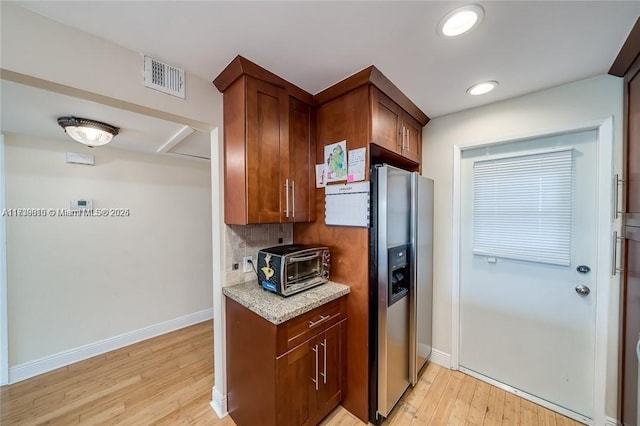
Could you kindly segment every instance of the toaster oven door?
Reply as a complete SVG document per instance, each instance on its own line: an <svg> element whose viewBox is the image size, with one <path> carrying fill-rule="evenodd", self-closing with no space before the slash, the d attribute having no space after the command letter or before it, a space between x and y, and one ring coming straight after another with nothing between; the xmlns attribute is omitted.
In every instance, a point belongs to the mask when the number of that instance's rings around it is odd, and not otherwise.
<svg viewBox="0 0 640 426"><path fill-rule="evenodd" d="M286 261L285 272L286 279L285 282L286 289L297 288L302 284L314 278L321 278L322 276L323 259L321 250L316 252L305 253L288 257Z"/></svg>

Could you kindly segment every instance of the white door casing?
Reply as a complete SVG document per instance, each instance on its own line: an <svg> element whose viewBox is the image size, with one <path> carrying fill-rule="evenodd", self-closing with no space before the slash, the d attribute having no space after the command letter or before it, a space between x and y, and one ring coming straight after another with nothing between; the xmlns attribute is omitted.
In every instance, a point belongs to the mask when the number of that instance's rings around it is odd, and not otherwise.
<svg viewBox="0 0 640 426"><path fill-rule="evenodd" d="M7 271L6 234L6 216L0 214L0 385L8 384L9 380L8 353L8 314ZM4 135L0 134L0 213L6 208L5 164Z"/></svg>
<svg viewBox="0 0 640 426"><path fill-rule="evenodd" d="M612 217L610 207L612 188L611 184L612 168L612 118L579 124L562 128L497 140L454 147L454 250L453 287L452 291L453 311L452 368L459 368L510 391L520 394L536 402L585 422L595 424L604 424L604 417L606 370L606 348L609 288L609 260L611 252L611 241ZM523 394L515 388L499 381L493 380L466 368L460 352L461 339L465 339L464 333L460 333L461 329L460 306L460 275L465 259L461 251L464 247L464 226L461 222L464 197L462 176L464 166L463 151L484 147L496 147L503 144L589 131L594 129L596 134L594 169L589 171L592 176L594 190L593 201L595 208L594 216L591 220L595 231L593 249L595 258L590 265L592 272L583 276L575 273L575 263L571 265L573 284L564 294L565 302L575 302L588 312L591 308L591 318L586 326L592 328L591 341L583 335L582 345L591 345L592 358L583 362L582 368L590 362L590 367L584 372L587 377L581 386L587 386L593 390L583 394L588 396L588 409L591 419L577 415L535 396ZM549 366L529 365L529 360L512 360L514 365L521 361L520 368L540 373ZM593 291L587 298L580 298L572 289L578 284L590 285ZM550 358L564 343L566 348L567 341L561 341L549 348L541 349L551 351ZM492 320L496 322L500 315L488 315L494 317L483 325L489 325ZM513 345L524 345L528 340L521 339ZM497 303L493 299L484 297L485 303ZM533 331L519 329L522 335ZM517 324L507 322L508 327ZM467 345L474 342L466 340ZM494 311L500 308L493 306ZM561 401L566 405L568 401Z"/></svg>

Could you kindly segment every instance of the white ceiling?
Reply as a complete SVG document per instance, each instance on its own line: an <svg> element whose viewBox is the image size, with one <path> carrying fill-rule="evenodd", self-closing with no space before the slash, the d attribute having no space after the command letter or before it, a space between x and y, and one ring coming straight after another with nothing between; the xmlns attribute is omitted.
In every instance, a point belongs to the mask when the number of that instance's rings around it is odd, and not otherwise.
<svg viewBox="0 0 640 426"><path fill-rule="evenodd" d="M78 143L71 139L57 123L57 118L63 116L96 117L107 123L117 123L120 128L119 134L109 143L108 147L141 152L166 152L210 159L210 145L208 133L196 131L184 125L100 104L90 101L5 80L0 80L1 106L0 122L2 131L29 135L42 138L68 141L70 145Z"/></svg>
<svg viewBox="0 0 640 426"><path fill-rule="evenodd" d="M220 2L215 1L18 1L19 5L47 17L106 39L131 50L149 55L185 69L211 82L238 53L313 94L372 64L378 68L420 107L431 118L589 77L606 73L640 13L640 1L475 1L485 9L485 20L472 32L451 40L436 35L436 26L442 17L458 6L474 1L349 1ZM176 124L135 115L135 120L119 119L117 123L132 123L112 142L134 150L148 143L156 147L173 136ZM464 92L472 84L484 80L498 80L499 88L487 95L472 98ZM144 138L139 133L146 120L155 120ZM94 115L107 122L111 111ZM72 110L59 108L55 114L69 115ZM6 92L3 82L2 92L3 104L11 89ZM42 110L39 115L54 115L52 110ZM2 109L3 128L9 118ZM13 113L10 120L20 120L21 115ZM30 102L25 108L38 109ZM57 127L55 120L47 125Z"/></svg>

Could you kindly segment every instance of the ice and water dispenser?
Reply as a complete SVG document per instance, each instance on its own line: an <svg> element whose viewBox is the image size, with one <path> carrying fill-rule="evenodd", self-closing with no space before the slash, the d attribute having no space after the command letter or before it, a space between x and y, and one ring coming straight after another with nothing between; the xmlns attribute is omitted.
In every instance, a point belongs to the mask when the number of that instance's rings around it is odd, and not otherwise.
<svg viewBox="0 0 640 426"><path fill-rule="evenodd" d="M410 282L409 244L388 248L388 263L389 267L388 290L388 307L408 295Z"/></svg>

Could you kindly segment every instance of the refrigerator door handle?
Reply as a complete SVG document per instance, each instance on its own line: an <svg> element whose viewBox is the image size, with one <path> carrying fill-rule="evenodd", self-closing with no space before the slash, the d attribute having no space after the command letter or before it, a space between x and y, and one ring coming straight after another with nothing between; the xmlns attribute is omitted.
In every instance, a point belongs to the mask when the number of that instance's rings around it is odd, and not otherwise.
<svg viewBox="0 0 640 426"><path fill-rule="evenodd" d="M411 272L409 296L409 363L409 377L411 386L415 386L417 382L417 363L416 359L417 355L417 285L417 265L416 258L417 238L418 204L417 200L418 186L418 173L413 172L411 178L411 200L410 242L411 246L410 255L411 256L410 263L412 265Z"/></svg>

